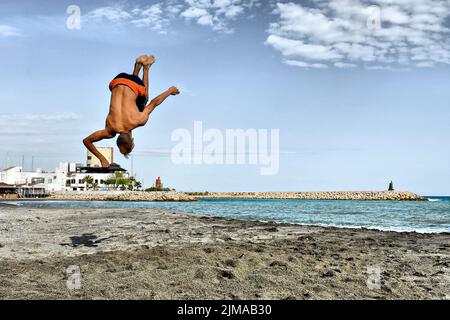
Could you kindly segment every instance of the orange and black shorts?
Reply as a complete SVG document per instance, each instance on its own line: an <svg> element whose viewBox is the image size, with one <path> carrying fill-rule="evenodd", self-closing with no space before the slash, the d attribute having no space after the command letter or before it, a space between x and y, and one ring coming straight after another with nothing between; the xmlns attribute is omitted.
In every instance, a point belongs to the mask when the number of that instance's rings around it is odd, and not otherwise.
<svg viewBox="0 0 450 320"><path fill-rule="evenodd" d="M144 84L142 80L138 76L125 73L120 73L110 82L109 87L111 91L118 85L123 85L127 86L134 91L134 93L138 96L136 100L136 104L138 108L142 113L147 103L146 93L146 89Z"/></svg>

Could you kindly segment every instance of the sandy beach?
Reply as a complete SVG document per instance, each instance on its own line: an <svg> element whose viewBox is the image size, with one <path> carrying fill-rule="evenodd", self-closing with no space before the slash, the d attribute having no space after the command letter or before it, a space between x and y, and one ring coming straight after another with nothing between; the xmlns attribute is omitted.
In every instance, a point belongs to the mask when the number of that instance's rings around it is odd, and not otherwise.
<svg viewBox="0 0 450 320"><path fill-rule="evenodd" d="M450 299L450 234L428 234L385 232L363 229L344 229L232 220L198 216L158 209L58 209L21 207L0 204L0 299L238 299ZM81 288L69 290L66 283L68 277L67 268L72 265L79 266L81 273ZM368 268L380 270L380 288L368 287Z"/></svg>

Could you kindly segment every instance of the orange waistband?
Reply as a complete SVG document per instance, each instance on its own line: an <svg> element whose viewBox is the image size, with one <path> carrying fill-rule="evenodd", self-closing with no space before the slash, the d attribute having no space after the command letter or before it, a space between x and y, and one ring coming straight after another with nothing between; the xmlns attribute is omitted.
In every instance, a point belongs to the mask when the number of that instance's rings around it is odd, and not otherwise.
<svg viewBox="0 0 450 320"><path fill-rule="evenodd" d="M138 84L131 80L126 79L122 78L119 78L112 80L109 85L109 89L112 91L117 85L125 85L132 89L136 95L141 96L145 96L146 92L146 91L145 87Z"/></svg>

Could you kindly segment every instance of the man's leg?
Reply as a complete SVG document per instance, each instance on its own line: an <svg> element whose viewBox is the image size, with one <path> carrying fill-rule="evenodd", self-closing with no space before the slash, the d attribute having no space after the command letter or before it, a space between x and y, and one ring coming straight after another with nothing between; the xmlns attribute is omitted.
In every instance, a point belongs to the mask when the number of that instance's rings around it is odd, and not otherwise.
<svg viewBox="0 0 450 320"><path fill-rule="evenodd" d="M144 63L147 59L147 56L145 55L139 56L136 60L133 73L135 76L139 76L140 70L142 67Z"/></svg>
<svg viewBox="0 0 450 320"><path fill-rule="evenodd" d="M142 80L146 89L146 98L148 101L149 95L149 73L150 67L154 64L155 60L155 56L151 55L147 57L147 58L143 63L143 75Z"/></svg>
<svg viewBox="0 0 450 320"><path fill-rule="evenodd" d="M171 95L177 95L180 93L178 89L176 87L172 87L167 90L156 97L147 105L142 113L142 118L140 122L140 125L144 125L146 124L148 120L150 115L156 107L157 107L162 103Z"/></svg>

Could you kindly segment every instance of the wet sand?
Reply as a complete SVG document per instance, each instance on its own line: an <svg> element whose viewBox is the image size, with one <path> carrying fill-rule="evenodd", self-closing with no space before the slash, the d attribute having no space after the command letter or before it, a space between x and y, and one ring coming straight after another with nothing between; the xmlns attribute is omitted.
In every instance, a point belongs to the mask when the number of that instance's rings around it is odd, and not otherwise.
<svg viewBox="0 0 450 320"><path fill-rule="evenodd" d="M450 299L450 234L426 234L385 232L362 229L344 229L232 220L197 216L158 209L58 209L17 207L5 205L0 207L0 299L360 299ZM81 274L81 288L73 290L67 288L66 282L68 278L67 268L72 265L80 266ZM368 267L380 271L380 288L373 284L368 287Z"/></svg>

